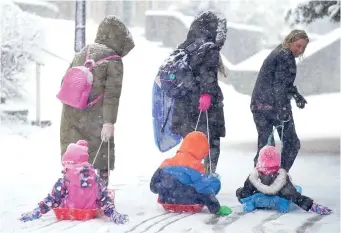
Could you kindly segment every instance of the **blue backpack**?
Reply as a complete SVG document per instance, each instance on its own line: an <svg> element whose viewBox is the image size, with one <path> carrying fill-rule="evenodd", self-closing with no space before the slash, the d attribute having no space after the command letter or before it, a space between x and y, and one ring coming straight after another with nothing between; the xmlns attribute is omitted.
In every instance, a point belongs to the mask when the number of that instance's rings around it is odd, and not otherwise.
<svg viewBox="0 0 341 233"><path fill-rule="evenodd" d="M180 98L186 95L191 91L191 87L195 85L195 78L192 69L189 64L189 60L192 52L198 49L202 44L194 42L188 46L184 49L176 49L164 62L160 67L157 75L155 79L156 83L158 84L168 97L173 98Z"/></svg>

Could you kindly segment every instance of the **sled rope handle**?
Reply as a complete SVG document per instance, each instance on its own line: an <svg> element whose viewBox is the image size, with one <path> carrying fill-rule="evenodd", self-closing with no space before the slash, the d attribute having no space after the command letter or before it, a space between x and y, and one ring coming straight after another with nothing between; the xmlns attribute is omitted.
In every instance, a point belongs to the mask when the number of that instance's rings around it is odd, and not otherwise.
<svg viewBox="0 0 341 233"><path fill-rule="evenodd" d="M209 145L210 146L210 135L208 116L208 112L206 111L205 110L206 114L206 119L207 133L207 137ZM209 155L208 153L209 159L209 170L211 174L212 172L212 168L211 157L210 148L209 149ZM195 128L195 131L197 131L198 126L200 119L202 111L201 109L199 113L199 114Z"/></svg>
<svg viewBox="0 0 341 233"><path fill-rule="evenodd" d="M108 187L109 185L110 169L110 138L108 141ZM96 154L94 159L92 165L93 166L96 160L100 150L104 141L105 140L102 140Z"/></svg>
<svg viewBox="0 0 341 233"><path fill-rule="evenodd" d="M275 130L278 130L276 129L281 128L281 135L280 139L281 143L280 146L281 144L280 155L280 160L282 155L283 149L283 142L284 128L284 124L289 121L291 120L289 119L287 120L280 120L281 124L277 126L275 126L272 132L269 136L267 141L267 145L271 145L271 140L274 139L274 134Z"/></svg>
<svg viewBox="0 0 341 233"><path fill-rule="evenodd" d="M107 183L109 187L110 170L110 139L108 139L108 183Z"/></svg>

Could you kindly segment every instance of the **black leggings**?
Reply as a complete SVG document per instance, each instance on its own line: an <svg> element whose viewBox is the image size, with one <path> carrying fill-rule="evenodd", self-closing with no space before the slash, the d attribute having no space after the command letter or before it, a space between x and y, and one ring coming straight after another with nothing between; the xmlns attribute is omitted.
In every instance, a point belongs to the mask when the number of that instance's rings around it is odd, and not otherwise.
<svg viewBox="0 0 341 233"><path fill-rule="evenodd" d="M210 142L209 140L210 146L210 150L211 164L212 172L215 173L219 158L220 154L220 137L210 137ZM205 173L209 173L210 172L209 157L210 156L207 156L204 161L205 167Z"/></svg>
<svg viewBox="0 0 341 233"><path fill-rule="evenodd" d="M104 185L107 186L108 186L109 177L107 176L109 175L108 170L104 170L100 169L98 170L99 174L100 178L101 178Z"/></svg>
<svg viewBox="0 0 341 233"><path fill-rule="evenodd" d="M288 172L292 166L295 160L297 155L300 148L300 141L296 133L294 120L293 119L292 112L290 115L290 121L284 123L283 142L283 150L281 156L281 167ZM260 149L265 146L274 126L278 126L282 124L277 118L277 112L270 110L256 110L252 112L255 124L257 129L258 135L258 150L256 155L254 159L254 165L256 166L259 154ZM277 129L280 139L281 137L282 129L280 127ZM274 140L272 140L272 145L274 145Z"/></svg>

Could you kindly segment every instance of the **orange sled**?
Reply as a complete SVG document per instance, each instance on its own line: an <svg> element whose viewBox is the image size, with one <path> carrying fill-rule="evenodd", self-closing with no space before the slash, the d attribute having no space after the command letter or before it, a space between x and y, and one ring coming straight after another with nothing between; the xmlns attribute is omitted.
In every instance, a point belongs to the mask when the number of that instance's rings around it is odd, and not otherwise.
<svg viewBox="0 0 341 233"><path fill-rule="evenodd" d="M181 213L185 212L192 213L197 213L201 212L201 211L204 207L204 205L196 204L189 205L185 204L169 204L163 203L158 199L157 203L158 202L163 207L165 211L177 213Z"/></svg>
<svg viewBox="0 0 341 233"><path fill-rule="evenodd" d="M60 220L73 220L84 221L96 218L98 216L99 212L99 210L97 209L78 209L60 208L54 208L53 210L57 219Z"/></svg>

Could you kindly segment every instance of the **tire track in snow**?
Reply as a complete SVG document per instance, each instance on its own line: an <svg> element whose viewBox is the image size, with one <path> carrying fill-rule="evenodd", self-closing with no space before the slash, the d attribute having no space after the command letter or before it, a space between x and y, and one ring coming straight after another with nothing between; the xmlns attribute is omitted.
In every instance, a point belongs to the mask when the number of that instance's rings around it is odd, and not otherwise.
<svg viewBox="0 0 341 233"><path fill-rule="evenodd" d="M224 219L233 218L235 219L238 216L240 216L237 218L239 218L244 215L245 215L244 211L242 211L241 206L232 206L231 208L233 211L231 215L227 216L219 216L215 215L210 218L207 220L205 222L206 225L214 225L218 224L220 220L224 218ZM235 216L236 214L237 216Z"/></svg>
<svg viewBox="0 0 341 233"><path fill-rule="evenodd" d="M29 229L29 232L36 232L38 230L48 227L57 223L61 221L55 220L57 221L52 222L42 225L39 226L35 228L31 229Z"/></svg>
<svg viewBox="0 0 341 233"><path fill-rule="evenodd" d="M178 221L191 216L195 214L193 213L189 213L189 214L185 216L181 216L181 217L169 222L161 227L162 228L158 228L160 229L154 233L158 233L162 231L167 227L172 224Z"/></svg>
<svg viewBox="0 0 341 233"><path fill-rule="evenodd" d="M255 233L266 233L266 231L264 231L264 225L269 222L275 220L276 220L282 216L286 214L287 213L275 213L273 214L261 221L261 223L260 223L253 228L252 231Z"/></svg>
<svg viewBox="0 0 341 233"><path fill-rule="evenodd" d="M171 218L181 215L181 213L177 213L174 215L168 216L157 221L153 222L147 227L142 231L138 232L140 233L142 233L146 232L154 226L159 223Z"/></svg>
<svg viewBox="0 0 341 233"><path fill-rule="evenodd" d="M160 214L146 219L135 225L129 230L128 230L123 233L129 233L134 231L141 226L145 225L146 222L146 225L152 224L153 224L157 223L174 216L170 213L162 213L164 214ZM156 219L160 217L164 216L167 215L167 217L160 220L156 222L155 222L151 220ZM150 225L152 226L154 225Z"/></svg>
<svg viewBox="0 0 341 233"><path fill-rule="evenodd" d="M243 216L249 213L246 212L237 212L235 213L237 214L228 216L220 223L215 224L212 229L215 232L224 232L224 229L228 226L240 219Z"/></svg>
<svg viewBox="0 0 341 233"><path fill-rule="evenodd" d="M29 232L35 233L40 232L44 233L47 232L60 232L68 230L81 224L85 222L81 221L63 221L57 220L57 221L32 229L29 229ZM62 223L63 224L58 224L58 223Z"/></svg>
<svg viewBox="0 0 341 233"><path fill-rule="evenodd" d="M324 216L322 215L316 215L318 216L311 217L307 219L307 220L303 222L303 224L296 228L296 233L307 233L310 228L317 222L321 220Z"/></svg>
<svg viewBox="0 0 341 233"><path fill-rule="evenodd" d="M191 216L195 214L193 213L188 213L190 214L184 213L171 213L167 212L162 214L151 217L144 220L134 226L130 229L124 232L124 233L128 233L133 232L143 233L147 232L154 227L159 224L161 225L158 230L157 230L153 233L158 233L163 231L164 229L170 225L175 223L183 219ZM176 219L169 221L166 220L174 218Z"/></svg>
<svg viewBox="0 0 341 233"><path fill-rule="evenodd" d="M227 216L221 221L221 217L215 216L205 222L208 225L213 225L212 230L215 232L223 232L225 228L242 218L244 216L248 214L249 214L249 212L245 212L241 209L237 210L239 209L237 208L241 206L231 207L234 208L238 209L234 211L234 214ZM277 212L264 219L251 230L255 233L266 233L263 228L263 227L266 223L277 219L287 213L279 213ZM256 210L252 212L257 212L260 210Z"/></svg>

